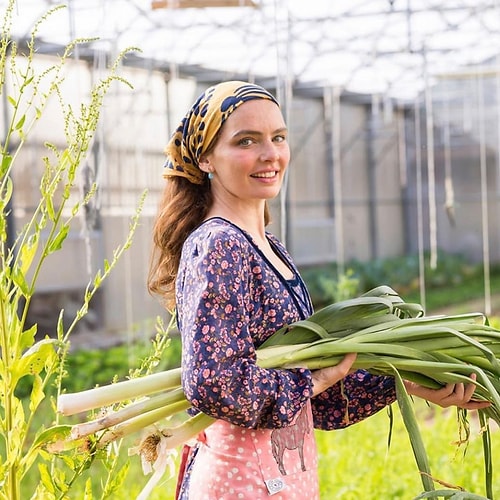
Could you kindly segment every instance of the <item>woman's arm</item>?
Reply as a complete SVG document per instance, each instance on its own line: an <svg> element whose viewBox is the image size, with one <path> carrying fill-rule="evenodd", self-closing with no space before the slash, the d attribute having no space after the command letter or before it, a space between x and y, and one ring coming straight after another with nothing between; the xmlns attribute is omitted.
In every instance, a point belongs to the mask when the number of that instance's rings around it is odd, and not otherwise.
<svg viewBox="0 0 500 500"><path fill-rule="evenodd" d="M396 396L394 379L390 377L372 375L364 370L360 370L348 375L339 382L339 375L349 369L356 355L348 355L344 360L340 371L329 368L312 372L313 380L318 378L322 381L317 388L319 390L330 382L333 384L313 399L313 415L316 427L326 430L343 428L365 419L395 401ZM416 396L443 407L455 406L471 410L489 407L490 402L476 401L472 400L476 384L448 384L439 389L430 389L419 385L413 382L405 381L406 390L411 395ZM471 374L471 379L475 380L475 374Z"/></svg>
<svg viewBox="0 0 500 500"><path fill-rule="evenodd" d="M280 328L281 324L272 324L271 320L282 314L282 305L277 301L274 306L275 295L263 294L261 304L255 300L256 293L250 289L256 286L252 281L252 273L261 273L255 263L248 259L249 249L241 246L245 243L234 237L212 235L209 240L187 252L178 283L178 314L183 346L182 379L185 395L195 408L215 418L220 418L240 426L252 428L274 428L289 425L313 394L311 372L306 369L284 370L264 369L257 366L254 339L256 326L252 326L252 320L261 328L262 322L258 314L265 307L271 312L263 319L269 322L268 329Z"/></svg>

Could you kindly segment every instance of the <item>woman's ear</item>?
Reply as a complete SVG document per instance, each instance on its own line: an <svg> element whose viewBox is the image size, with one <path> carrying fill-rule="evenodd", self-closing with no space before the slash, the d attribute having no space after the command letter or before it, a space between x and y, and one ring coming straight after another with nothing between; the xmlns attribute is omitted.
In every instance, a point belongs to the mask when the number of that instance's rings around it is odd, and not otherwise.
<svg viewBox="0 0 500 500"><path fill-rule="evenodd" d="M211 167L210 160L209 160L207 155L205 154L204 154L200 156L199 163L199 169L207 173L210 171Z"/></svg>

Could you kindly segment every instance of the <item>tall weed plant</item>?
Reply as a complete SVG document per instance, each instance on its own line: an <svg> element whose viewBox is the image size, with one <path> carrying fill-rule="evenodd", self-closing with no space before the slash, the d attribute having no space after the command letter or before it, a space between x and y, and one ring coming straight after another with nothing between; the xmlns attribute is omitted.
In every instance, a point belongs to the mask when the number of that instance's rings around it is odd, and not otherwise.
<svg viewBox="0 0 500 500"><path fill-rule="evenodd" d="M5 104L6 123L1 137L0 194L0 500L13 500L65 498L81 472L94 457L92 450L79 456L66 455L62 460L57 454L46 452L46 446L57 433L63 432L64 426L58 426L55 404L48 394L58 394L65 374L65 360L68 354L69 338L76 325L87 313L90 301L122 255L130 246L146 193L138 201L138 206L122 245L115 249L111 258L103 260L102 267L89 281L79 310L69 323L63 322L64 311L60 311L56 333L38 341L36 324L29 325L26 318L37 287L37 280L47 257L61 249L80 213L96 193L96 185L81 197L76 188L77 174L91 147L105 96L113 83L131 85L118 75L119 63L125 54L120 54L106 77L95 83L87 100L76 109L66 102L64 92L65 69L77 45L90 40L77 40L70 44L53 65L39 72L34 62L37 34L41 25L61 6L49 10L35 25L23 54L12 36L12 28L16 13L16 0L9 0L2 13L3 20L0 47L0 96ZM64 146L45 143L46 155L38 160L42 172L39 187L39 198L29 220L16 233L12 235L13 197L15 190L12 179L22 151L47 109L48 102L58 104L62 118L60 125L65 138ZM116 471L116 453L109 452L105 458L110 474L102 489L109 494L119 483L125 471ZM18 393L19 386L30 379L31 387L29 398L22 398ZM90 483L85 486L85 498L93 498ZM35 472L40 480L25 482L26 477Z"/></svg>

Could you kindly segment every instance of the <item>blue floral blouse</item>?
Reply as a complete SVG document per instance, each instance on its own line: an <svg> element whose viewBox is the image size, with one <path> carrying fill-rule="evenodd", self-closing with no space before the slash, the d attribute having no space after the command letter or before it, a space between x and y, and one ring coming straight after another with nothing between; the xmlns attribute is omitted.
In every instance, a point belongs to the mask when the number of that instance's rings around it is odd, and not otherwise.
<svg viewBox="0 0 500 500"><path fill-rule="evenodd" d="M395 400L394 380L389 377L374 376L361 369L312 399L312 373L307 369L263 369L256 365L256 349L275 331L283 326L309 316L313 311L308 292L289 254L275 236L267 232L267 238L275 251L294 273L293 280L285 280L259 249L250 235L230 222L221 218L212 218L200 225L187 239L184 245L176 285L177 320L182 339L182 384L186 396L194 408L216 418L247 428L277 428L289 425L310 398L315 427L326 430L345 427L368 417Z"/></svg>

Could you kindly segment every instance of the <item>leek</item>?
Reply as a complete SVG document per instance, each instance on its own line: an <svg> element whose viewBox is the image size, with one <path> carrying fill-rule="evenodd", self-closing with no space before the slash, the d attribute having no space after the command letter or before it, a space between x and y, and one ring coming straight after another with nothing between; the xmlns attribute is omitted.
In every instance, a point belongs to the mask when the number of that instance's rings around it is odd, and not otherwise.
<svg viewBox="0 0 500 500"><path fill-rule="evenodd" d="M419 468L423 468L422 481L427 492L433 487L424 450L415 429L415 420L408 412L408 398L402 395L404 379L432 388L437 388L447 383L475 383L474 399L491 402L489 407L478 411L483 422L492 419L500 426L500 331L488 325L485 315L475 313L447 316L425 316L419 304L406 304L391 287L383 286L372 290L357 298L335 303L315 313L306 320L296 322L277 331L257 349L257 364L263 368L281 368L304 367L312 370L336 365L347 353L358 353L353 368L367 370L376 375L394 376L397 380L398 399ZM58 400L58 412L69 415L121 403L123 407L72 427L71 440L95 434L98 446L105 446L114 440L157 424L160 420L182 416L190 406L181 388L180 369L174 369L72 394L62 394ZM183 444L210 425L215 420L201 412L180 424L160 431L168 440L167 447L171 449ZM484 440L485 461L490 455L490 440ZM486 473L487 490L491 492L491 466ZM473 373L477 376L475 381L470 378Z"/></svg>

